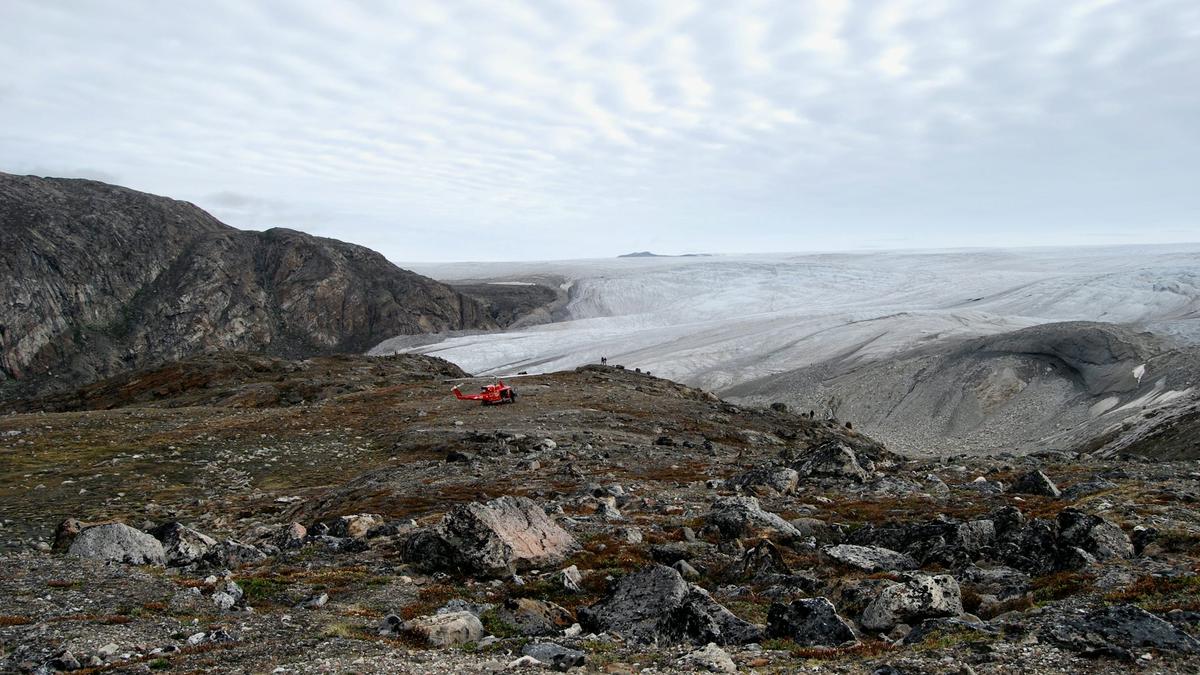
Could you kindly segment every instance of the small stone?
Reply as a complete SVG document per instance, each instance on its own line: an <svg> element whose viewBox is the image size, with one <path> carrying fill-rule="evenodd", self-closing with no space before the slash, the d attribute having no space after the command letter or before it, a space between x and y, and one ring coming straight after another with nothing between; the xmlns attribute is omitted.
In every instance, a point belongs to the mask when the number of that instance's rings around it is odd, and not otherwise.
<svg viewBox="0 0 1200 675"><path fill-rule="evenodd" d="M565 671L573 667L583 666L587 660L584 652L564 647L553 642L538 642L527 644L523 647L521 652L523 656L531 657L544 664L548 665L556 670Z"/></svg>
<svg viewBox="0 0 1200 675"><path fill-rule="evenodd" d="M705 647L693 651L678 660L677 665L688 671L697 672L728 673L737 673L737 667L727 652L716 644L710 642Z"/></svg>

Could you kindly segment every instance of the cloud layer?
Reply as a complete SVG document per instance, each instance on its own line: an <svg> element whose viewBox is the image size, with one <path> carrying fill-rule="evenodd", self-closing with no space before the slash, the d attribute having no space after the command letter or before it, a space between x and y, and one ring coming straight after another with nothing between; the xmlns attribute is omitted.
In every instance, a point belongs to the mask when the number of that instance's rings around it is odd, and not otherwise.
<svg viewBox="0 0 1200 675"><path fill-rule="evenodd" d="M238 227L288 226L371 245L396 260L504 259L605 256L633 249L738 251L958 245L1001 245L1200 240L1200 6L1189 0L962 1L606 2L138 2L5 0L0 15L0 170L111 178L129 186L191 200Z"/></svg>

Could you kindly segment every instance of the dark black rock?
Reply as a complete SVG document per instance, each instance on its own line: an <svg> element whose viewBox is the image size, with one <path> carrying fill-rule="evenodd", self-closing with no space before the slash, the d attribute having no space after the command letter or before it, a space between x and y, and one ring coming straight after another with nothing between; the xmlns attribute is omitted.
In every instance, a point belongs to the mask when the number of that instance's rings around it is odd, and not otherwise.
<svg viewBox="0 0 1200 675"><path fill-rule="evenodd" d="M827 598L808 598L794 601L787 605L777 603L771 604L765 636L769 638L790 638L801 646L837 647L856 641L856 637L848 624L838 616L832 603Z"/></svg>
<svg viewBox="0 0 1200 675"><path fill-rule="evenodd" d="M711 642L719 644L740 644L758 641L762 635L759 628L737 617L710 597L704 589L686 582L675 569L655 564L620 579L605 599L579 612L579 621L587 630L616 632L637 643L671 643L688 642L701 645Z"/></svg>

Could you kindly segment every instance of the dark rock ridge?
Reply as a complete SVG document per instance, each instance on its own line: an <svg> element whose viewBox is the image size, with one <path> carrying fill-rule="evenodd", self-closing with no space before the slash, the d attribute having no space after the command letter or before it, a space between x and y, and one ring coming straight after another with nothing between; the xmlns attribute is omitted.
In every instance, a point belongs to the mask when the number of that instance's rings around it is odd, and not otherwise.
<svg viewBox="0 0 1200 675"><path fill-rule="evenodd" d="M137 368L215 350L259 351L292 358L340 352L362 352L392 335L496 327L480 304L445 285L396 267L381 255L363 247L280 228L259 232L232 229L192 204L93 181L0 174L0 268L7 283L0 287L0 386L8 394L69 387Z"/></svg>

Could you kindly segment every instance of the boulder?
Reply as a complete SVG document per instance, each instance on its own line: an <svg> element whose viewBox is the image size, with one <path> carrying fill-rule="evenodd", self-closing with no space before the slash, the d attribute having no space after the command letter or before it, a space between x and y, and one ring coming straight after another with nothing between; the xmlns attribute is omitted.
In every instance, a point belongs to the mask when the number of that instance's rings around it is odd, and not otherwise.
<svg viewBox="0 0 1200 675"><path fill-rule="evenodd" d="M67 518L60 522L56 529L54 542L52 551L63 552L68 550L76 537L86 525L77 519L73 518Z"/></svg>
<svg viewBox="0 0 1200 675"><path fill-rule="evenodd" d="M848 544L827 547L821 550L828 557L838 562L870 573L890 571L916 570L919 566L918 562L910 556L890 549L876 546L864 546Z"/></svg>
<svg viewBox="0 0 1200 675"><path fill-rule="evenodd" d="M523 656L535 659L539 662L548 666L552 669L565 672L571 668L583 666L586 662L586 655L581 651L564 647L554 642L532 642L525 645L521 651Z"/></svg>
<svg viewBox="0 0 1200 675"><path fill-rule="evenodd" d="M569 611L555 603L527 598L508 598L496 611L496 615L499 620L514 628L523 636L539 636L556 635L576 621Z"/></svg>
<svg viewBox="0 0 1200 675"><path fill-rule="evenodd" d="M754 468L727 481L727 487L739 490L750 491L757 487L766 487L782 495L790 494L795 491L799 480L799 473L792 468L766 465Z"/></svg>
<svg viewBox="0 0 1200 675"><path fill-rule="evenodd" d="M813 447L796 458L792 466L801 477L825 477L865 482L873 471L873 464L868 460L863 460L868 466L863 466L855 452L847 445L839 441L831 441Z"/></svg>
<svg viewBox="0 0 1200 675"><path fill-rule="evenodd" d="M482 575L508 576L519 570L560 562L579 545L572 536L551 520L537 504L525 497L504 496L488 502L459 505L446 514L438 526L417 532L403 544L403 555L406 560L428 570L444 569Z"/></svg>
<svg viewBox="0 0 1200 675"><path fill-rule="evenodd" d="M417 617L404 623L401 630L421 640L430 647L440 648L480 641L484 633L480 620L473 614L463 611Z"/></svg>
<svg viewBox="0 0 1200 675"><path fill-rule="evenodd" d="M292 523L278 531L275 536L273 541L276 546L281 549L292 549L301 548L304 544L307 538L308 534L307 528L301 524L293 521Z"/></svg>
<svg viewBox="0 0 1200 675"><path fill-rule="evenodd" d="M181 567L201 562L218 544L217 540L185 526L177 522L170 522L153 529L150 534L160 541L163 547L167 560L168 565Z"/></svg>
<svg viewBox="0 0 1200 675"><path fill-rule="evenodd" d="M577 593L581 591L582 585L582 577L581 573L576 565L572 565L559 571L557 575L558 580L564 589L570 592Z"/></svg>
<svg viewBox="0 0 1200 675"><path fill-rule="evenodd" d="M1120 527L1100 517L1072 508L1066 508L1059 513L1056 520L1059 530L1060 545L1082 549L1099 560L1133 557L1133 546L1131 540Z"/></svg>
<svg viewBox="0 0 1200 675"><path fill-rule="evenodd" d="M903 623L909 624L929 618L960 616L963 612L960 587L954 577L947 575L933 576L911 573L903 581L885 586L865 609L860 622L865 629L877 631L888 631L898 624Z"/></svg>
<svg viewBox="0 0 1200 675"><path fill-rule="evenodd" d="M778 536L788 539L798 539L802 536L797 529L777 514L764 511L755 497L741 496L717 498L706 517L706 529L715 530L722 539L736 539L751 535Z"/></svg>
<svg viewBox="0 0 1200 675"><path fill-rule="evenodd" d="M762 635L759 628L740 619L710 597L705 590L684 580L675 569L660 565L652 565L620 579L605 599L579 612L580 622L587 630L615 632L630 640L640 643L666 643L689 642L695 644L740 644L758 641Z"/></svg>
<svg viewBox="0 0 1200 675"><path fill-rule="evenodd" d="M837 613L832 603L824 597L795 600L789 604L773 603L769 609L768 620L765 636L769 638L789 638L801 646L836 647L857 641L852 629Z"/></svg>
<svg viewBox="0 0 1200 675"><path fill-rule="evenodd" d="M68 550L68 554L80 557L142 565L165 565L167 561L162 544L155 538L149 534L120 523L114 523L83 528L75 538Z"/></svg>
<svg viewBox="0 0 1200 675"><path fill-rule="evenodd" d="M1162 650L1192 654L1200 653L1200 641L1165 620L1134 605L1118 605L1095 610L1081 616L1073 612L1064 614L1048 626L1043 634L1051 640L1074 651L1115 655L1130 657L1129 650L1153 648Z"/></svg>
<svg viewBox="0 0 1200 675"><path fill-rule="evenodd" d="M352 515L343 515L329 523L329 535L337 537L359 539L366 537L370 530L385 523L385 518L378 514L354 514Z"/></svg>
<svg viewBox="0 0 1200 675"><path fill-rule="evenodd" d="M267 558L266 554L255 546L231 539L226 539L216 547L210 550L205 561L213 565L226 567L233 569L261 562Z"/></svg>
<svg viewBox="0 0 1200 675"><path fill-rule="evenodd" d="M685 655L678 660L676 665L682 670L688 672L737 673L737 667L727 652L715 643L709 643L704 647L693 651Z"/></svg>
<svg viewBox="0 0 1200 675"><path fill-rule="evenodd" d="M1034 470L1017 477L1009 489L1009 493L1043 496L1056 499L1061 498L1061 493L1058 487L1041 470Z"/></svg>

